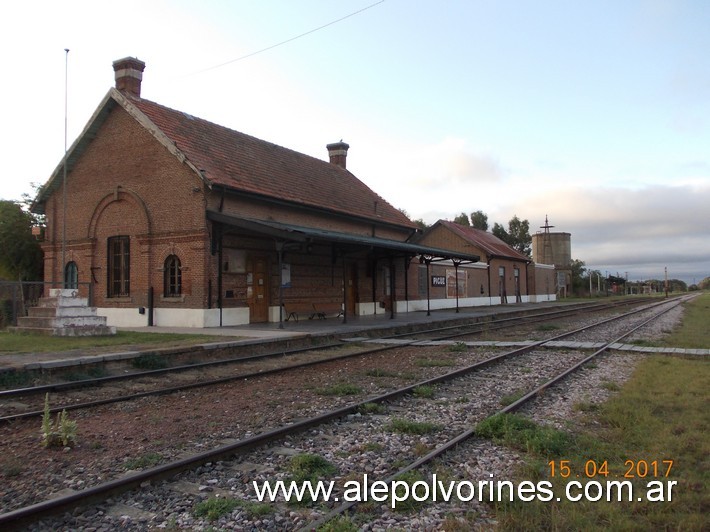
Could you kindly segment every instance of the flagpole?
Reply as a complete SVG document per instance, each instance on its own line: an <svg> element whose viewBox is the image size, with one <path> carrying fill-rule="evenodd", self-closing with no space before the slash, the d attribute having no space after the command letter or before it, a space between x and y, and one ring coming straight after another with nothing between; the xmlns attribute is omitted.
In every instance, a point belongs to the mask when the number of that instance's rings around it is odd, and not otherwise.
<svg viewBox="0 0 710 532"><path fill-rule="evenodd" d="M62 226L62 248L61 271L60 275L62 280L62 288L66 288L65 284L66 252L66 228L67 198L67 137L68 111L67 107L68 97L68 57L69 49L65 48L65 69L64 128L64 150L63 173L63 203Z"/></svg>

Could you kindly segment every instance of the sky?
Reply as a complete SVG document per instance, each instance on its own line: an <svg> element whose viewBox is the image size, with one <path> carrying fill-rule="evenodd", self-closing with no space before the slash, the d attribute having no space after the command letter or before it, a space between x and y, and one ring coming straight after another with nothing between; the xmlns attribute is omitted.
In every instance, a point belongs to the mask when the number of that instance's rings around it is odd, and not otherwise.
<svg viewBox="0 0 710 532"><path fill-rule="evenodd" d="M47 180L63 156L66 137L71 146L114 81L112 61L131 55L145 61L142 97L327 161L326 144L342 140L350 145L347 168L391 204L428 223L480 210L505 227L513 216L529 221L531 234L541 229L547 216L553 231L571 233L572 256L591 269L636 280L669 278L695 283L710 275L710 2L706 0L605 0L594 2L555 0L199 0L41 1L2 3L0 43L5 51L0 87L2 176L0 198L16 200Z"/></svg>

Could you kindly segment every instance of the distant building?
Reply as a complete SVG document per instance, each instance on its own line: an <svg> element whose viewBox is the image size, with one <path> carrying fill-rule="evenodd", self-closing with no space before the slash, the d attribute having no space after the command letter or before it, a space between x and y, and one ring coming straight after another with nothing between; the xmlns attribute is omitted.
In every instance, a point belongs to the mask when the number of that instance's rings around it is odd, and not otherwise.
<svg viewBox="0 0 710 532"><path fill-rule="evenodd" d="M571 234L564 232L552 232L550 231L554 226L549 225L547 215L545 221L545 225L540 227L544 231L539 231L532 235L532 258L535 263L542 264L553 265L556 273L555 282L555 289L558 296L565 297L570 294L572 290L571 251Z"/></svg>
<svg viewBox="0 0 710 532"><path fill-rule="evenodd" d="M418 239L419 243L443 248L480 256L480 261L472 264L439 263L435 261L430 265L430 275L435 277L445 275L447 280L445 289L436 287L432 291L438 306L451 306L445 302L455 296L451 287L457 275L459 286L457 294L461 304L468 305L503 304L521 302L533 302L552 299L550 289L554 284L553 270L548 267L538 267L526 256L513 248L491 233L468 226L463 226L449 221L439 220Z"/></svg>

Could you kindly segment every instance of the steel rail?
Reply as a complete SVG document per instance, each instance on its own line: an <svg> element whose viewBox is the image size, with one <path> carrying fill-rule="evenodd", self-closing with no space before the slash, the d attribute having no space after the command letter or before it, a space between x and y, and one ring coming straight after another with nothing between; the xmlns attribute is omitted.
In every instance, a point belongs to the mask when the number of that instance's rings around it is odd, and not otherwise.
<svg viewBox="0 0 710 532"><path fill-rule="evenodd" d="M637 299L627 301L619 302L591 303L593 304L585 303L567 306L563 308L535 313L535 312L519 316L505 317L489 321L478 321L474 323L448 326L419 331L401 333L384 337L387 338L397 338L430 333L437 333L442 331L460 329L466 327L472 327L480 328L484 330L494 330L517 326L519 321L543 321L566 315L573 316L583 312L592 312L605 310L638 303L648 302L647 300ZM454 337L458 335L475 334L481 331L474 331L470 332L456 333L452 335L439 337L439 339L444 339ZM501 325L498 327L490 328L491 325Z"/></svg>
<svg viewBox="0 0 710 532"><path fill-rule="evenodd" d="M376 396L300 421L284 426L223 446L179 460L141 471L126 477L105 482L69 495L46 500L23 508L0 514L0 525L6 529L17 529L29 523L67 509L85 505L131 490L145 483L168 478L206 463L221 460L247 451L292 434L299 433L323 423L355 413L365 404L382 402L394 399L411 392L417 387L435 384L462 376L499 361L520 354L528 352L549 342L557 340L597 326L642 311L638 310L558 335L552 339L542 340L517 349L496 355L466 367ZM473 429L461 434L388 478L392 479L433 459L464 440L471 437Z"/></svg>
<svg viewBox="0 0 710 532"><path fill-rule="evenodd" d="M531 391L516 401L489 416L485 419L515 411L536 397L542 392L565 378L576 371L585 364L607 350L624 338L661 316L683 301L675 301L673 305L661 311L612 341L608 343L590 355ZM455 447L476 435L477 425L460 433L445 443L384 479L384 483L389 484L403 474L418 468L439 457ZM350 501L342 504L316 521L309 524L299 530L310 531L322 526L334 518L346 512L359 503L358 501Z"/></svg>
<svg viewBox="0 0 710 532"><path fill-rule="evenodd" d="M126 492L147 482L169 478L203 464L228 458L289 435L298 433L323 423L355 413L365 404L382 402L394 399L411 392L417 387L435 384L462 376L504 359L530 351L547 343L597 326L602 323L595 323L557 336L552 339L543 340L505 353L499 354L469 366L395 390L297 422L284 426L223 446L179 460L144 470L126 477L109 481L83 490L73 494L43 501L23 508L0 514L0 527L7 529L16 529L29 523L67 509L85 505L98 500L104 500L110 496ZM461 434L446 444L399 471L398 475L419 466L471 436L472 429ZM641 311L636 310L626 315L634 314ZM620 317L616 317L604 321L604 323Z"/></svg>
<svg viewBox="0 0 710 532"><path fill-rule="evenodd" d="M319 351L343 346L341 342L336 342L315 346L310 346L288 350L280 350L268 353L223 359L150 370L133 372L125 374L102 377L4 390L0 390L0 399L11 397L23 396L98 386L109 383L156 376L178 372L209 368L224 365L235 364L292 355L312 351ZM518 321L542 321L566 314L575 315L580 312L604 310L622 305L629 305L641 300L634 300L620 303L614 302L609 304L575 305L574 309L566 308L549 312L527 314L522 316L501 318L486 322L443 327L417 332L411 332L388 336L382 338L394 338L410 336L417 334L469 327L479 327L486 330L494 330L516 326ZM217 348L228 348L236 342L218 343ZM475 334L480 331L457 333L458 335ZM448 339L457 335L439 337L439 339Z"/></svg>
<svg viewBox="0 0 710 532"><path fill-rule="evenodd" d="M71 411L97 407L109 404L133 400L145 397L165 395L203 387L219 385L238 380L276 374L293 370L359 356L365 356L376 353L419 343L421 339L414 339L409 342L373 348L328 358L304 362L266 370L262 370L191 383L182 383L177 386L173 386L127 395L56 406L49 409L50 414L60 413L64 410ZM540 342L554 341L577 333L584 330L664 304L669 301L662 301L640 309L636 309L628 313L608 318L597 323L558 335ZM0 417L0 423L7 423L27 419L37 418L45 414L43 409ZM307 347L293 351L308 351ZM252 357L259 358L260 354ZM342 344L334 344L338 347ZM275 353L269 356L277 356Z"/></svg>
<svg viewBox="0 0 710 532"><path fill-rule="evenodd" d="M127 374L116 375L59 383L54 383L0 391L0 398L22 396L82 388L101 385L113 382L161 375L169 373L193 370L265 359L292 355L309 351L317 351L332 348L342 347L341 341L328 344L276 351L269 353L202 362L193 364L186 364L165 368L135 372ZM228 348L232 342L227 342L219 346Z"/></svg>

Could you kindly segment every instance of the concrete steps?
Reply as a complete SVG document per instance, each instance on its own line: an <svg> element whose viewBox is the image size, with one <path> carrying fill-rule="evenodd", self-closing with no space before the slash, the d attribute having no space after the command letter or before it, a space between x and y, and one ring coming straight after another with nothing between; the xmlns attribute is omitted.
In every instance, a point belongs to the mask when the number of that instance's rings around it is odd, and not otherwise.
<svg viewBox="0 0 710 532"><path fill-rule="evenodd" d="M18 332L31 332L39 334L58 336L100 336L113 335L116 331L115 327L106 326L106 317L96 315L96 307L89 307L87 298L76 297L76 291L68 289L51 289L49 297L41 298L36 307L30 308L26 317L19 317L17 326L12 329Z"/></svg>

